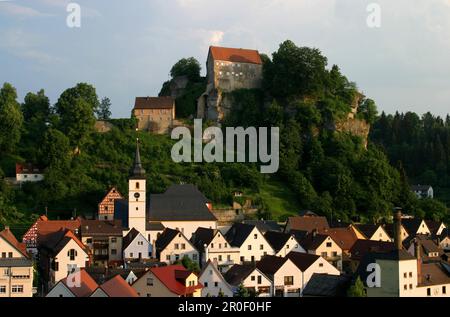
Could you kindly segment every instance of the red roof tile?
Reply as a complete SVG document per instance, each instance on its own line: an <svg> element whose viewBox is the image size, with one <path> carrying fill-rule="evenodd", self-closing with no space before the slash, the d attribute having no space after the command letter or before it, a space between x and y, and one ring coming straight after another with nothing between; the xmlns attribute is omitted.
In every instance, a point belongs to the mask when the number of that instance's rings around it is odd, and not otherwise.
<svg viewBox="0 0 450 317"><path fill-rule="evenodd" d="M262 61L259 52L256 50L244 49L232 48L220 47L210 46L210 54L212 54L213 59L216 60L224 61L241 63L262 64Z"/></svg>
<svg viewBox="0 0 450 317"><path fill-rule="evenodd" d="M171 97L137 97L136 96L134 109L172 109L175 105L175 100Z"/></svg>
<svg viewBox="0 0 450 317"><path fill-rule="evenodd" d="M87 297L91 295L98 287L98 285L95 281L85 270L86 269L82 269L79 271L80 277L80 285L74 284L75 280L71 281L71 283L67 283L67 279L72 276L69 276L60 281L77 297Z"/></svg>
<svg viewBox="0 0 450 317"><path fill-rule="evenodd" d="M137 293L120 275L116 275L115 277L109 280L100 286L101 289L110 297L138 297Z"/></svg>
<svg viewBox="0 0 450 317"><path fill-rule="evenodd" d="M331 236L331 237L341 248L342 249L346 251L350 250L354 244L358 239L358 238L355 233L351 228L347 227L348 228L332 228L321 231L321 233L327 234Z"/></svg>
<svg viewBox="0 0 450 317"><path fill-rule="evenodd" d="M24 164L16 163L16 174L39 174L43 173L42 169L32 164Z"/></svg>
<svg viewBox="0 0 450 317"><path fill-rule="evenodd" d="M183 276L185 281L186 277L187 278L186 274L181 272L190 272L181 265L169 265L171 266L159 267L155 267L150 269L154 276L160 280L170 291L178 295L182 295L191 294L195 291L204 288L202 284L198 282L198 284L194 286L190 287L186 287L184 283L180 281L180 277Z"/></svg>

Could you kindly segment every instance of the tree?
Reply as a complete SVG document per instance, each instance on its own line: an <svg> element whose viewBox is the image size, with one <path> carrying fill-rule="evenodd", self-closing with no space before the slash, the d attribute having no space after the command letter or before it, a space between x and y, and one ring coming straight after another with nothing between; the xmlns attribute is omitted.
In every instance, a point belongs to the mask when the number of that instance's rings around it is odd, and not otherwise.
<svg viewBox="0 0 450 317"><path fill-rule="evenodd" d="M240 284L236 292L235 297L251 297L251 294L247 288L245 288L243 284Z"/></svg>
<svg viewBox="0 0 450 317"><path fill-rule="evenodd" d="M110 119L111 115L111 111L110 110L111 106L111 102L109 98L108 97L104 97L101 101L98 109L96 112L97 118L100 120L106 120Z"/></svg>
<svg viewBox="0 0 450 317"><path fill-rule="evenodd" d="M60 131L56 129L50 129L45 133L43 142L41 146L40 157L40 161L43 165L47 166L51 169L63 171L67 169L69 165L70 159L70 142L68 138Z"/></svg>
<svg viewBox="0 0 450 317"><path fill-rule="evenodd" d="M376 120L378 112L377 113L377 108L375 102L371 99L365 99L361 104L358 109L358 114L368 123L372 125Z"/></svg>
<svg viewBox="0 0 450 317"><path fill-rule="evenodd" d="M192 271L199 274L200 270L198 262L194 261L189 257L188 256L184 256L181 262L182 265L188 270Z"/></svg>
<svg viewBox="0 0 450 317"><path fill-rule="evenodd" d="M347 296L350 297L366 297L366 295L364 285L360 277L358 276L354 284L350 286L349 290L348 288Z"/></svg>
<svg viewBox="0 0 450 317"><path fill-rule="evenodd" d="M17 97L16 89L10 83L4 83L3 87L0 90L0 153L11 153L19 141L21 134L21 130L23 123L23 116L18 102L16 101Z"/></svg>
<svg viewBox="0 0 450 317"><path fill-rule="evenodd" d="M55 106L56 113L59 115L58 129L65 133L74 147L78 147L84 144L87 140L88 135L92 132L95 122L94 112L99 108L99 104L95 89L93 86L83 83L81 83L63 92Z"/></svg>
<svg viewBox="0 0 450 317"><path fill-rule="evenodd" d="M181 76L187 76L189 80L195 82L199 81L201 68L200 64L194 57L190 57L188 58L183 58L176 63L171 69L170 74L172 78L178 77Z"/></svg>

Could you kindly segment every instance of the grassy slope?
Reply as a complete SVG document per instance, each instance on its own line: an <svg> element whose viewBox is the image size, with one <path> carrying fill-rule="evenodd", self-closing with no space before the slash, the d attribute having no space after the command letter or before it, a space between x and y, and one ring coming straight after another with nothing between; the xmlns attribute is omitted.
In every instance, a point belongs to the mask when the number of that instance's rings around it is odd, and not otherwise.
<svg viewBox="0 0 450 317"><path fill-rule="evenodd" d="M284 221L287 216L297 215L300 210L299 204L295 195L287 186L287 185L277 180L271 179L265 182L261 187L261 191L260 194L268 210L271 214L274 220Z"/></svg>

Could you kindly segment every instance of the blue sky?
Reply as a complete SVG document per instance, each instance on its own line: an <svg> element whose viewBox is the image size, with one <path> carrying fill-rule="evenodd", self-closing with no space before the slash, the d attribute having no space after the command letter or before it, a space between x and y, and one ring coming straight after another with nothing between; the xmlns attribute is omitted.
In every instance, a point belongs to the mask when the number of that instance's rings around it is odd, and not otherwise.
<svg viewBox="0 0 450 317"><path fill-rule="evenodd" d="M338 64L349 79L356 82L360 90L376 101L379 109L387 112L402 111L428 112L444 115L450 112L450 0L382 0L376 1L354 0L135 0L73 0L81 6L81 28L68 28L66 24L68 0L15 0L0 2L0 83L10 82L17 88L21 102L26 93L43 88L54 103L62 91L80 82L88 82L96 86L99 97L108 96L112 101L113 117L129 117L136 96L157 95L173 64L182 57L195 56L204 66L209 44L257 49L270 55L284 39L292 39L297 45L317 47L329 58L329 64ZM367 5L374 2L381 6L381 28L369 28L366 23Z"/></svg>

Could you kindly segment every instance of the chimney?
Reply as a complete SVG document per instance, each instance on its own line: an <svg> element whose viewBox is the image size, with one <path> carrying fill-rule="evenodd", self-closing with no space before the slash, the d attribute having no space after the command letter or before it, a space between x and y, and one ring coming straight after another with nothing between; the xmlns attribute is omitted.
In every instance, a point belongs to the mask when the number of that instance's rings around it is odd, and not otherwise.
<svg viewBox="0 0 450 317"><path fill-rule="evenodd" d="M152 258L155 259L157 258L156 249L156 240L153 240L152 245Z"/></svg>
<svg viewBox="0 0 450 317"><path fill-rule="evenodd" d="M402 242L401 229L401 225L402 209L398 207L394 208L394 241L395 249L397 250L401 250L402 248Z"/></svg>
<svg viewBox="0 0 450 317"><path fill-rule="evenodd" d="M209 256L209 251L207 247L209 246L206 244L204 244L204 248L205 256L204 261L205 263L208 262Z"/></svg>
<svg viewBox="0 0 450 317"><path fill-rule="evenodd" d="M417 259L417 275L418 283L421 283L422 273L422 260L421 249L421 245L419 239L416 238L414 242L415 251L415 255Z"/></svg>

